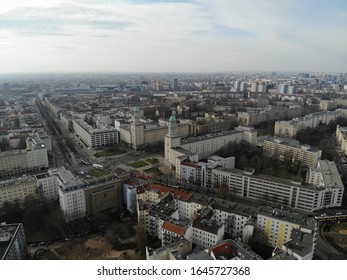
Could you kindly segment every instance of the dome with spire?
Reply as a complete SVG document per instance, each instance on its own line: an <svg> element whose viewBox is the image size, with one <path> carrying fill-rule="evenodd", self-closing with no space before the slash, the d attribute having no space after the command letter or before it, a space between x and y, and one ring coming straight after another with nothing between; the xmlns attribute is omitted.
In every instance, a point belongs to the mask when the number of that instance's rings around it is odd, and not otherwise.
<svg viewBox="0 0 347 280"><path fill-rule="evenodd" d="M170 122L176 122L176 113L177 112L173 111L171 117L169 119Z"/></svg>

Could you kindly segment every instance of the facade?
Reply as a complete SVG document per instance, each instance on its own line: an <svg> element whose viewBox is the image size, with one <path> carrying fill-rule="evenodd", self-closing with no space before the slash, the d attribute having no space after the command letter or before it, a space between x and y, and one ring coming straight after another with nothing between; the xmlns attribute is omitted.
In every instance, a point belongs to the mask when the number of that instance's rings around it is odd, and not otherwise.
<svg viewBox="0 0 347 280"><path fill-rule="evenodd" d="M87 181L84 191L85 202L86 212L89 218L94 218L100 213L107 210L120 210L122 206L122 182L125 180L122 178L118 178L114 176L105 177L97 180L91 180Z"/></svg>
<svg viewBox="0 0 347 280"><path fill-rule="evenodd" d="M277 107L274 107L268 106L267 108L260 110L262 111L242 112L237 112L237 117L239 124L246 126L253 126L266 122L295 117L301 116L303 113L303 108L299 107L300 108Z"/></svg>
<svg viewBox="0 0 347 280"><path fill-rule="evenodd" d="M85 217L86 213L86 204L84 188L83 182L74 177L72 173L63 167L62 166L56 174L57 179L59 184L59 188L58 190L60 206L61 210L62 210L65 222L69 222L75 219L81 218Z"/></svg>
<svg viewBox="0 0 347 280"><path fill-rule="evenodd" d="M258 213L257 222L257 240L262 243L274 247L284 248L295 248L295 241L297 241L297 251L301 247L306 247L306 250L310 252L304 254L305 259L312 259L316 244L318 227L314 217L309 217L301 214L268 207L262 207L261 211ZM310 238L306 237L310 235Z"/></svg>
<svg viewBox="0 0 347 280"><path fill-rule="evenodd" d="M213 211L208 208L204 208L198 216L193 222L192 226L193 228L193 244L199 245L204 248L207 248L212 246L224 239L224 224L220 222L216 222L215 220L211 219L213 215Z"/></svg>
<svg viewBox="0 0 347 280"><path fill-rule="evenodd" d="M27 248L25 235L23 227L23 224L0 224L0 260L25 260L27 256Z"/></svg>
<svg viewBox="0 0 347 280"><path fill-rule="evenodd" d="M35 177L29 176L22 176L17 178L0 181L0 208L7 202L11 203L18 202L22 205L27 197L36 197L38 192L37 181Z"/></svg>
<svg viewBox="0 0 347 280"><path fill-rule="evenodd" d="M46 200L54 200L59 198L58 192L59 186L59 184L55 174L59 169L49 169L47 173L46 173L35 175L36 181L37 179L38 193L39 197Z"/></svg>
<svg viewBox="0 0 347 280"><path fill-rule="evenodd" d="M23 150L17 150L2 152L0 154L0 177L3 176L3 177L16 175L19 174L24 174L29 171L37 171L42 170L48 168L49 165L46 146L42 142L38 143L32 138L28 138L26 141L27 145L27 148Z"/></svg>
<svg viewBox="0 0 347 280"><path fill-rule="evenodd" d="M312 167L312 168L317 166L318 161L322 155L322 151L311 147L307 145L300 145L298 141L292 140L271 138L264 140L263 147L263 152L266 157L276 158L282 161L287 160L294 162L300 162L302 166Z"/></svg>
<svg viewBox="0 0 347 280"><path fill-rule="evenodd" d="M288 206L292 208L310 212L331 207L341 207L344 187L334 162L320 161L316 169L311 169L307 181L304 185L301 181L284 179L276 177L259 174L255 174L253 169L240 170L236 169L226 169L220 166L198 162L193 174L197 177L185 175L193 179L191 183L208 189L213 192L217 191L220 187L224 186L228 188L228 193L238 196L246 197L262 201L266 203L280 204ZM325 183L313 178L321 176ZM322 175L314 175L318 173Z"/></svg>
<svg viewBox="0 0 347 280"><path fill-rule="evenodd" d="M77 118L73 120L73 126L76 133L80 138L88 147L93 148L112 145L119 143L119 132L113 127L108 126L103 124L99 122L97 124L97 128L94 128L81 119Z"/></svg>
<svg viewBox="0 0 347 280"><path fill-rule="evenodd" d="M322 124L329 124L330 121L334 121L341 115L341 111L335 110L337 111L331 111L319 112L306 115L304 117L294 118L289 121L279 121L275 122L274 134L281 137L289 137L291 138L295 136L299 130L307 128L313 128L317 127Z"/></svg>

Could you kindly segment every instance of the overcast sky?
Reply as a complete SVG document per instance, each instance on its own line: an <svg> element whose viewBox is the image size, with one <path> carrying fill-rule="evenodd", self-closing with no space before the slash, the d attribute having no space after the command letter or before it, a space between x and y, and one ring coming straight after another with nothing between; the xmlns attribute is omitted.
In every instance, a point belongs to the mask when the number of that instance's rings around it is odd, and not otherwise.
<svg viewBox="0 0 347 280"><path fill-rule="evenodd" d="M115 72L198 72L221 71L310 71L347 72L347 0L200 0L184 1L172 0L162 1L130 0L126 1L110 0L1 0L0 9L0 72L73 72L77 71L90 72L108 71Z"/></svg>

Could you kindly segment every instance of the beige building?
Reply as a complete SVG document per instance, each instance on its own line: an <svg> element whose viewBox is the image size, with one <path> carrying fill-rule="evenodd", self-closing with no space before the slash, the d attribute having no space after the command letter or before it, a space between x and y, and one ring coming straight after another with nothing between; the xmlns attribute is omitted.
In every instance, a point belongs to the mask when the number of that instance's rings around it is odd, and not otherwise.
<svg viewBox="0 0 347 280"><path fill-rule="evenodd" d="M330 121L335 121L340 115L341 117L341 113L338 109L337 111L332 111L320 112L309 114L299 118L294 118L289 121L279 121L275 122L274 134L280 137L294 137L299 130L307 128L313 128L317 127L322 124L329 124Z"/></svg>
<svg viewBox="0 0 347 280"><path fill-rule="evenodd" d="M263 147L263 151L265 156L278 159L283 161L288 160L294 162L300 162L302 166L312 167L316 167L319 159L321 159L322 151L311 147L307 145L300 145L298 141L294 140L273 138L264 140Z"/></svg>
<svg viewBox="0 0 347 280"><path fill-rule="evenodd" d="M0 181L0 207L2 207L5 202L13 203L18 201L21 204L23 204L26 198L30 196L36 197L37 193L37 181L35 177L27 176L22 176L22 177Z"/></svg>
<svg viewBox="0 0 347 280"><path fill-rule="evenodd" d="M27 142L27 148L22 150L17 150L2 152L0 154L0 177L4 177L19 174L23 174L29 171L37 171L45 169L49 166L46 146L42 142L38 143L31 138L28 138L26 142Z"/></svg>

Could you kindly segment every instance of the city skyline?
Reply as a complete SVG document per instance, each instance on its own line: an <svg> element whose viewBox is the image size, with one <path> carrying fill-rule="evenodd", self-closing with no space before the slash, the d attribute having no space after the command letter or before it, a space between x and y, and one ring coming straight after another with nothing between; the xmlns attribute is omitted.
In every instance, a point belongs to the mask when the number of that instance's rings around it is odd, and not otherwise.
<svg viewBox="0 0 347 280"><path fill-rule="evenodd" d="M34 0L22 1L6 1L0 8L0 73L41 72L204 72L227 71L296 71L347 72L347 38L344 34L347 23L347 3L341 0L329 1L257 1L209 1L205 0L189 1L143 1L139 0L127 1L104 1L88 0L68 1L52 0L48 1Z"/></svg>

